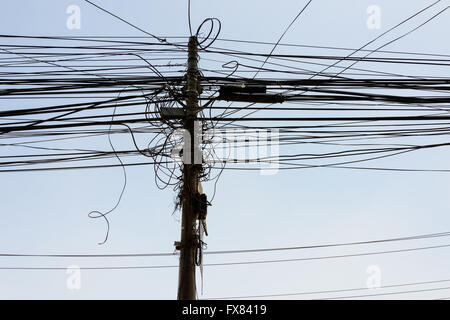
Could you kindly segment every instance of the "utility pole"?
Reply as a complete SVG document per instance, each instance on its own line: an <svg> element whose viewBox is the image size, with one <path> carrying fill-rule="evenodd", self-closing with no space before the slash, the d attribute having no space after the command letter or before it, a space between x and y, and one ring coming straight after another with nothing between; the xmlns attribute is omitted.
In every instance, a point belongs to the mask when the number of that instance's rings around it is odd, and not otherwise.
<svg viewBox="0 0 450 320"><path fill-rule="evenodd" d="M178 292L178 300L196 300L195 255L199 240L196 232L197 214L194 209L196 198L198 192L199 170L202 165L194 162L198 153L195 134L200 134L195 130L198 108L198 101L200 88L198 78L199 74L198 69L198 52L197 50L198 44L196 36L191 36L189 40L188 49L188 63L185 92L186 107L184 111L184 128L190 135L189 144L188 146L185 140L183 153L187 152L186 148L190 148L190 159L183 158L183 187L181 191L182 212L181 231L181 243L179 243L180 257Z"/></svg>

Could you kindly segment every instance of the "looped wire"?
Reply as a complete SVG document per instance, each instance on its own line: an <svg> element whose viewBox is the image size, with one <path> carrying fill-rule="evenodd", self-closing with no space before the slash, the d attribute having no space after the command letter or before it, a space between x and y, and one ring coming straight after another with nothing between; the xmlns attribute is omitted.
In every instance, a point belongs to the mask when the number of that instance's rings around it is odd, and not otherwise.
<svg viewBox="0 0 450 320"><path fill-rule="evenodd" d="M196 32L195 36L199 39L200 32L205 23L210 22L211 24L209 31L206 37L202 37L203 39L204 40L198 42L198 45L201 50L205 50L214 43L221 31L221 23L219 19L215 18L206 18L199 26ZM206 45L202 45L210 38L213 33L215 28L214 27L217 22L218 26L218 29L214 37Z"/></svg>
<svg viewBox="0 0 450 320"><path fill-rule="evenodd" d="M231 76L238 70L239 66L239 62L235 60L233 60L223 64L222 63L222 68L230 69L234 69L231 73L226 76L225 78L227 78Z"/></svg>

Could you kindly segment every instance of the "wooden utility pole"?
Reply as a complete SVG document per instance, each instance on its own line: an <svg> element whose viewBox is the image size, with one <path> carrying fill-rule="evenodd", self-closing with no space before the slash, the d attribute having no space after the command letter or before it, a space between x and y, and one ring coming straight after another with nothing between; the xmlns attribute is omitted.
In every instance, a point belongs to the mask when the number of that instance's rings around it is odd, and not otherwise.
<svg viewBox="0 0 450 320"><path fill-rule="evenodd" d="M181 232L180 255L178 293L178 300L196 300L195 255L199 240L196 233L197 213L194 209L194 205L198 190L198 182L199 168L201 164L195 163L196 156L198 152L196 144L197 138L194 136L199 133L195 131L198 108L199 87L198 75L198 54L197 50L198 44L196 37L191 36L189 40L188 49L188 63L185 92L186 106L185 110L184 127L191 137L188 145L185 140L183 153L187 152L186 148L190 148L190 159L183 158L183 187L181 192L182 210Z"/></svg>

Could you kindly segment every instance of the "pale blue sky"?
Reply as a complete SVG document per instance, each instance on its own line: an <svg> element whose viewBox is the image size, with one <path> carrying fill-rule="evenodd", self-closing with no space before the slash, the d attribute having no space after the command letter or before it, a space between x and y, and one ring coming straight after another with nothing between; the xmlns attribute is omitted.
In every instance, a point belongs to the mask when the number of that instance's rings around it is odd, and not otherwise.
<svg viewBox="0 0 450 320"><path fill-rule="evenodd" d="M289 246L369 240L447 231L450 227L450 173L404 173L331 169L289 170L271 176L260 176L257 171L244 172L226 171L219 180L215 201L208 214L208 250L218 250ZM90 253L171 252L180 232L179 215L172 216L174 194L171 189L159 191L154 184L153 169L149 167L131 167L127 169L128 185L120 206L110 217L111 231L109 241L103 246L96 245L104 235L104 222L88 219L87 213L93 209L105 210L113 205L121 189L122 173L120 168L74 171L1 174L0 211L0 252L41 253ZM261 265L204 267L204 294L200 298L327 290L364 287L367 279L366 268L370 265L380 265L383 285L450 278L450 252L445 248L408 253ZM67 290L65 271L14 271L0 270L0 298L55 299L176 299L178 269L160 269L110 271L82 270L81 290ZM433 1L419 0L340 0L313 0L312 4L286 35L282 42L357 48ZM139 32L82 1L48 0L36 1L4 1L0 14L1 34L50 35L124 35L143 36ZM306 1L205 1L192 0L192 22L195 27L206 17L218 17L222 22L222 38L254 40L275 42ZM98 4L156 35L169 36L186 36L188 32L186 1L98 1ZM368 246L253 255L205 256L205 263L276 258L295 258L398 249L450 243L446 238L439 240L416 241ZM449 15L448 12L412 35L386 48L390 50L427 52L449 54ZM178 263L177 257L157 258L131 259L80 259L0 258L0 266L44 266L173 265ZM376 165L450 168L448 149L439 149L377 162ZM66 8L73 3L81 7L81 30L66 29ZM382 13L380 31L366 28L367 7L373 4L379 5ZM434 292L384 297L389 298L437 298L450 296L450 289ZM212 194L212 184L205 184L206 194ZM448 70L442 68L435 72L448 77ZM395 71L411 73L408 69L398 67ZM334 296L329 294L306 297L315 298ZM101 148L109 148L106 138ZM450 4L445 0L440 9ZM405 32L418 23L405 27Z"/></svg>

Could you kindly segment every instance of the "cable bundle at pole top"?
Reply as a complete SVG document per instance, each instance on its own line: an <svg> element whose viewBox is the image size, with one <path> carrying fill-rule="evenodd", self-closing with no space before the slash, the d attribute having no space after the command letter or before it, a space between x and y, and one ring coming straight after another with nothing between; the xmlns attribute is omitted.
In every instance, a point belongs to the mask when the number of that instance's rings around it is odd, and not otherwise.
<svg viewBox="0 0 450 320"><path fill-rule="evenodd" d="M5 149L27 151L3 156L0 164L1 172L110 166L115 164L115 154L127 159L123 165L156 164L166 178L157 181L172 183L175 162L171 157L174 141L171 136L175 130L181 128L180 121L161 118L161 108L174 108L182 106L185 66L185 50L155 42L129 39L55 37L55 38L3 36L4 43L19 38L21 45L1 45L0 98L4 106L0 112L1 144ZM449 130L449 78L385 73L379 65L419 64L431 68L449 68L449 56L392 52L381 52L381 58L349 58L345 56L273 56L261 71L257 63L264 61L265 54L258 52L235 52L231 50L215 50L210 43L205 50L201 51L200 66L202 60L215 62L218 68L201 67L201 119L206 129L243 131L253 129L280 129L280 165L284 168L309 166L310 161L343 157L347 159L364 154L371 156L442 147L446 145L443 141ZM83 149L68 149L51 146L60 144L61 140L82 141L101 138L107 135L128 136L129 147L114 152L110 149L99 150ZM293 66L322 60L333 62L337 60L356 61L362 65L376 65L372 70L367 67L359 68L355 75L328 73L317 75L316 71ZM250 100L235 102L233 96L219 96L222 87L242 87L267 90L264 95L240 95L239 99ZM288 153L306 145L317 145L341 150L314 154ZM427 137L430 142L422 144L402 143L410 137ZM258 70L262 75L267 70L271 76L252 79L249 75ZM270 162L274 160L254 158L245 162ZM40 45L25 44L37 38ZM187 45L181 38L177 43L181 47ZM235 61L222 60L231 55ZM45 47L46 39L54 45ZM273 74L286 76L272 78Z"/></svg>

